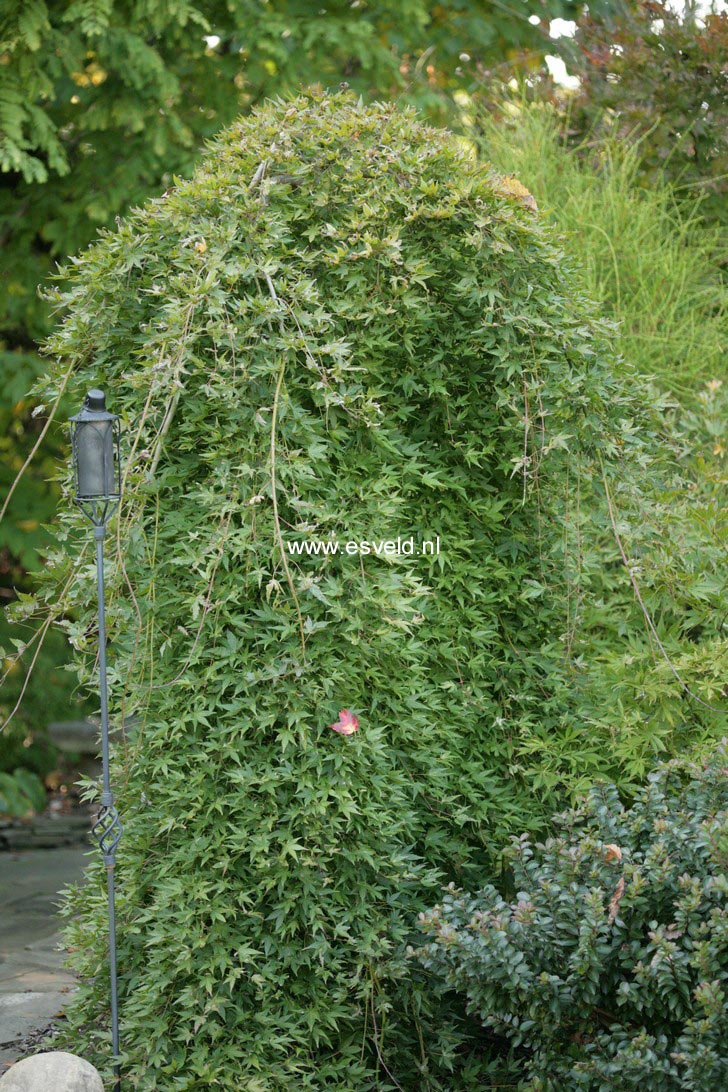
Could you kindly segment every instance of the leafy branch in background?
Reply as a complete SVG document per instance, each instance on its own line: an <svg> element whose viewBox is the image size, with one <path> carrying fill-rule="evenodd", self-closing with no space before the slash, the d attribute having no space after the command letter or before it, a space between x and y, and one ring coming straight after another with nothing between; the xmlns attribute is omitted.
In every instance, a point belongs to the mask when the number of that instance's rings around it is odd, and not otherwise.
<svg viewBox="0 0 728 1092"><path fill-rule="evenodd" d="M0 815L7 815L22 818L36 811L41 811L45 807L46 797L45 789L42 781L30 771L24 768L16 768L12 774L0 771Z"/></svg>
<svg viewBox="0 0 728 1092"><path fill-rule="evenodd" d="M657 0L649 0L621 8L593 10L579 18L575 38L562 38L554 45L581 84L571 103L569 118L570 137L576 142L613 135L618 141L638 142L640 179L644 186L666 181L675 184L676 194L694 208L696 198L701 197L700 214L706 221L728 225L728 83L724 64L728 51L728 12L713 10L698 16L696 4L686 4L680 11Z"/></svg>

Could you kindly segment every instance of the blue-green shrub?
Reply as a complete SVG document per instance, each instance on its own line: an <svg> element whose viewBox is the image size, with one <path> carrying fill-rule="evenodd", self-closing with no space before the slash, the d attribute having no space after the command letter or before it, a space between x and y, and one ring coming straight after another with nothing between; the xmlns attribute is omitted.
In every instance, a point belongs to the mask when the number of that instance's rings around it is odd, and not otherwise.
<svg viewBox="0 0 728 1092"><path fill-rule="evenodd" d="M509 1075L520 1079L519 1088L538 1090L574 1089L714 1092L728 1083L728 876L728 755L724 746L705 768L677 760L659 766L631 807L623 807L614 786L595 787L581 806L558 818L558 833L541 845L524 836L513 839L509 851L515 894L506 898L491 884L471 896L451 887L440 904L419 917L429 942L411 953L450 988L465 996L469 1010L511 1047Z"/></svg>

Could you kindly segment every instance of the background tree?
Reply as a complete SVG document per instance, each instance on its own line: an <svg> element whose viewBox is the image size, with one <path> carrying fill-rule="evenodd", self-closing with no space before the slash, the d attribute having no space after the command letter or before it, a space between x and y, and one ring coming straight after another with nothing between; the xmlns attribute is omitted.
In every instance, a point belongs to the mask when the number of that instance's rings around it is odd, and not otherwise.
<svg viewBox="0 0 728 1092"><path fill-rule="evenodd" d="M698 21L695 4L688 4L680 13L658 0L647 0L621 12L597 11L581 18L574 39L561 39L560 46L571 71L580 78L580 88L570 114L571 138L610 133L625 141L638 142L643 185L666 180L676 183L677 191L690 201L698 194L703 195L702 215L708 220L728 223L728 73L725 66L728 53L728 13L712 11Z"/></svg>

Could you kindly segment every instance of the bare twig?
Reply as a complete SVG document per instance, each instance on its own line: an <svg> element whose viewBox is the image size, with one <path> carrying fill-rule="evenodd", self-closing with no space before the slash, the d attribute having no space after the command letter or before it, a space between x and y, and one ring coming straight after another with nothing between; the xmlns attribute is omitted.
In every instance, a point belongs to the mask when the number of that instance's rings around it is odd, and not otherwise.
<svg viewBox="0 0 728 1092"><path fill-rule="evenodd" d="M149 474L152 478L156 471L161 455L164 439L170 427L176 411L180 396L181 389L181 385L178 385L172 396L168 405L166 413L161 426L157 435L156 447L152 461L149 467Z"/></svg>
<svg viewBox="0 0 728 1092"><path fill-rule="evenodd" d="M302 650L302 654L305 658L305 638L302 615L299 602L289 567L281 530L277 499L276 466L276 423L279 400L285 369L285 356L280 367L275 391L271 423L270 460L271 478L271 489L276 537L284 570L293 597L297 615Z"/></svg>
<svg viewBox="0 0 728 1092"><path fill-rule="evenodd" d="M200 622L192 646L182 667L171 681L148 686L147 692L169 687L180 679L188 667L199 641L206 616L211 606L211 595L216 575L223 556L230 522L232 515L232 509L228 514L226 519L222 519L220 525L222 532L219 554L216 560L211 574L202 608Z"/></svg>
<svg viewBox="0 0 728 1092"><path fill-rule="evenodd" d="M276 425L279 402L285 369L285 355L281 363L277 380L272 411L270 449L271 490L276 538L288 584L294 601L298 621L302 652L305 658L305 636L302 615L298 598L288 562L282 535L277 499L276 464ZM280 302L268 272L263 271L271 297L276 302ZM281 328L283 331L283 323L281 318Z"/></svg>
<svg viewBox="0 0 728 1092"><path fill-rule="evenodd" d="M49 615L42 628L39 632L41 633L41 638L25 677L19 696L15 705L6 719L0 727L0 732L2 732L16 714L21 705L36 662L43 646L43 642L46 634L53 620L53 615Z"/></svg>
<svg viewBox="0 0 728 1092"><path fill-rule="evenodd" d="M370 977L372 985L372 989L370 995L370 1000L373 1030L373 1039L379 1063L400 1092L405 1092L386 1064L382 1055L379 1042L379 1031L376 1019L374 994L375 996L375 985L373 973L370 965Z"/></svg>
<svg viewBox="0 0 728 1092"><path fill-rule="evenodd" d="M73 369L73 365L71 365L65 375L53 406L41 432L26 459L17 474L10 488L0 511L0 522L4 518L11 499L22 477L41 445L52 422Z"/></svg>
<svg viewBox="0 0 728 1092"><path fill-rule="evenodd" d="M265 175L268 165L268 161L264 160L258 166L248 186L247 190L248 194L258 187Z"/></svg>

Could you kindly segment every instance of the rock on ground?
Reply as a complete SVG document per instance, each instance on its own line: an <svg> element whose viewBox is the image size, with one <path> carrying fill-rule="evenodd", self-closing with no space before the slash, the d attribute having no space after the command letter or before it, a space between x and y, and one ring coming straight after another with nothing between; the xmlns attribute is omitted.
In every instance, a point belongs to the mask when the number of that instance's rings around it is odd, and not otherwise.
<svg viewBox="0 0 728 1092"><path fill-rule="evenodd" d="M97 1070L89 1063L83 1059L66 1052L53 1052L36 1055L22 1060L13 1066L0 1080L0 1092L62 1092L103 1092L103 1085Z"/></svg>

